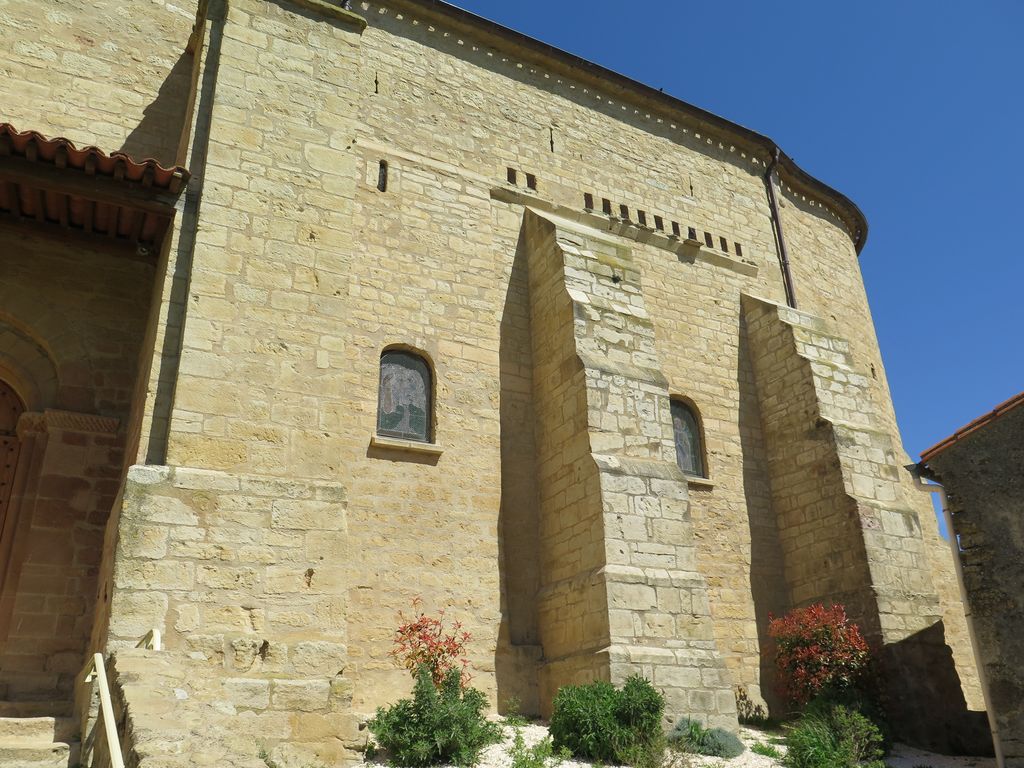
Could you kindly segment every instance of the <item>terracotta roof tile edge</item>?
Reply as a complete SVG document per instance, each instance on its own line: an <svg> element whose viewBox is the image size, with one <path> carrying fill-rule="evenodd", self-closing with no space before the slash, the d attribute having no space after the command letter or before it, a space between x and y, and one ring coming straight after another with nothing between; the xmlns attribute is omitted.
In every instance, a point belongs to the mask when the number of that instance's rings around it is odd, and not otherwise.
<svg viewBox="0 0 1024 768"><path fill-rule="evenodd" d="M10 122L0 122L0 155L25 156L28 145L34 142L36 147L35 152L46 162L53 163L61 151L65 152L68 165L87 173L92 172L86 167L89 157L94 158L95 171L107 176L114 176L119 162L125 164L124 176L128 181L145 183L146 171L152 171L152 186L176 192L181 189L190 177L190 172L182 166L165 167L154 158L136 159L121 151L107 153L93 145L78 148L71 140L61 137L50 138L36 131L18 131Z"/></svg>
<svg viewBox="0 0 1024 768"><path fill-rule="evenodd" d="M977 418L958 430L948 437L932 446L921 453L921 462L924 463L929 461L951 445L983 426L984 426L1024 403L1024 391L995 406L993 410Z"/></svg>

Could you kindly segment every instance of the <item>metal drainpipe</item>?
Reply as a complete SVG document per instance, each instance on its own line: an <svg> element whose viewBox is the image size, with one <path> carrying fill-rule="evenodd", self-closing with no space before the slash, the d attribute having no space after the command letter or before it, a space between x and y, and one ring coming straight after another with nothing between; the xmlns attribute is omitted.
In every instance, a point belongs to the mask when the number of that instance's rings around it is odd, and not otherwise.
<svg viewBox="0 0 1024 768"><path fill-rule="evenodd" d="M960 552L944 487L937 483L923 483L921 464L907 466L917 487L925 492L937 494L949 537L955 572L959 588L975 664L977 670L993 742L997 768L1004 768L1005 766L998 726L991 704L987 678L979 656L973 620L964 581Z"/></svg>
<svg viewBox="0 0 1024 768"><path fill-rule="evenodd" d="M772 219L776 234L778 244L781 267L787 303L792 308L797 308L795 293L784 235L774 185L774 172L780 158L780 149L776 147L771 161L766 171L764 179L767 190Z"/></svg>

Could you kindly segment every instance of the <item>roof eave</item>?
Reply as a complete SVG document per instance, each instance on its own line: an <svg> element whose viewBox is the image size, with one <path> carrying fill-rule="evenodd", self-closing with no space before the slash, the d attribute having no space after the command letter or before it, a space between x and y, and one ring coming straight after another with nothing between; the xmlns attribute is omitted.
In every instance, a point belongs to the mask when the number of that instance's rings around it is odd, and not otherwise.
<svg viewBox="0 0 1024 768"><path fill-rule="evenodd" d="M794 189L809 194L827 204L846 225L858 255L862 250L867 239L868 225L865 215L854 202L840 192L807 173L770 138L729 120L605 67L519 32L442 0L388 0L389 4L440 18L467 29L506 41L530 52L537 58L558 63L570 71L577 71L608 86L613 86L629 96L648 100L666 112L680 114L689 120L731 135L738 143L763 152L766 164L779 150L780 161L777 167L780 179Z"/></svg>

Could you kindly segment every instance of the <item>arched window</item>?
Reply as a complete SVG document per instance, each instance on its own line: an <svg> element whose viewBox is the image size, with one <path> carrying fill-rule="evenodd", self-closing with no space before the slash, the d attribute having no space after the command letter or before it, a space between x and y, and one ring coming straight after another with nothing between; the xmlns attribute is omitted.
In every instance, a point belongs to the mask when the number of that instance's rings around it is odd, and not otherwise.
<svg viewBox="0 0 1024 768"><path fill-rule="evenodd" d="M429 363L420 355L402 349L390 349L381 354L377 430L378 435L425 442L430 442L432 435L432 377Z"/></svg>
<svg viewBox="0 0 1024 768"><path fill-rule="evenodd" d="M694 408L682 400L671 399L671 408L677 463L680 469L687 475L705 478L704 455L700 423Z"/></svg>

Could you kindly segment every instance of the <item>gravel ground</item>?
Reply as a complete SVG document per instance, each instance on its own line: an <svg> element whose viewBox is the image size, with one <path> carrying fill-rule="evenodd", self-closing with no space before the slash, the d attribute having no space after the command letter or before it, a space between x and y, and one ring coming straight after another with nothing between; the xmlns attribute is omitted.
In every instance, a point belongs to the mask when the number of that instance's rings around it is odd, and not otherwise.
<svg viewBox="0 0 1024 768"><path fill-rule="evenodd" d="M786 748L781 742L782 731L765 731L748 727L740 727L739 737L748 748L739 757L728 759L696 755L678 755L668 750L666 768L777 768L781 765L780 760L751 752L750 747L756 743L772 744L780 754L785 754ZM896 744L884 760L889 768L995 768L995 760L991 758L975 757L953 757L918 750L902 744ZM501 743L490 746L482 752L477 768L511 768L510 750L516 729L506 725L503 729L504 737ZM525 744L527 748L539 742L548 735L547 727L537 722L521 726ZM593 763L569 759L559 763L559 768L593 768ZM386 760L372 759L366 763L373 766L387 766ZM605 768L619 768L614 765Z"/></svg>

